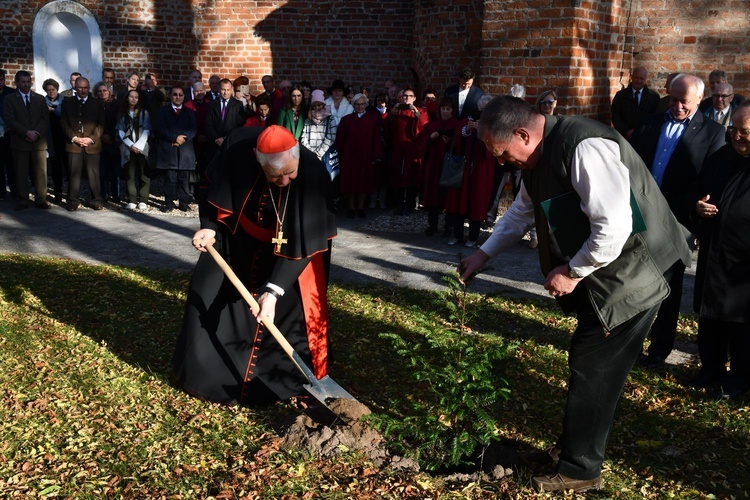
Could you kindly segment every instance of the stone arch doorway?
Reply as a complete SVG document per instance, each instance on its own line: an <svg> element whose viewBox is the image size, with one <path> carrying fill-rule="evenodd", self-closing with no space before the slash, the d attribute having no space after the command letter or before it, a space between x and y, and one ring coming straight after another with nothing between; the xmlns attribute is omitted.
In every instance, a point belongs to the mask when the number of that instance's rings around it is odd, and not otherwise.
<svg viewBox="0 0 750 500"><path fill-rule="evenodd" d="M56 0L42 7L35 18L33 28L34 72L35 88L37 92L44 94L41 84L46 78L53 78L59 82L61 91L70 87L68 81L70 73L77 71L90 80L92 86L100 78L102 66L102 46L99 26L94 16L86 7L72 0Z"/></svg>

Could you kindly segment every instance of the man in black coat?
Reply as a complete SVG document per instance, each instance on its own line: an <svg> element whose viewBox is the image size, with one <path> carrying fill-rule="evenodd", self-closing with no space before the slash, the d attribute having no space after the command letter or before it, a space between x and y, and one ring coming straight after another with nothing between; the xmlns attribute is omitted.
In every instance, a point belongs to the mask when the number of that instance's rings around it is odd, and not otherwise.
<svg viewBox="0 0 750 500"><path fill-rule="evenodd" d="M471 68L467 67L462 69L458 75L459 83L448 87L445 92L445 96L451 99L453 103L453 109L456 111L458 118L472 118L477 121L479 117L478 103L479 99L484 93L480 87L473 84L475 76L474 72Z"/></svg>
<svg viewBox="0 0 750 500"><path fill-rule="evenodd" d="M703 96L704 85L701 79L693 75L681 74L674 78L670 86L670 110L662 115L655 114L643 118L633 134L631 143L653 175L677 220L688 228L690 224L690 210L686 199L689 186L694 183L709 157L725 144L725 130L721 125L705 118L697 109ZM672 277L669 284L671 289L670 296L662 302L657 318L651 329L651 344L648 351L648 356L642 359L644 366L655 368L661 366L673 348L682 293L682 285L685 268L679 261L673 269Z"/></svg>
<svg viewBox="0 0 750 500"><path fill-rule="evenodd" d="M232 130L242 127L247 117L245 106L238 100L234 98L234 91L232 82L228 79L222 79L220 82L220 98L213 100L210 104L206 114L205 128L208 141L208 159L210 161L219 149L227 136Z"/></svg>
<svg viewBox="0 0 750 500"><path fill-rule="evenodd" d="M660 97L658 93L649 89L647 85L648 75L648 70L642 66L637 68L632 72L630 84L625 88L617 92L612 100L611 111L613 127L626 139L630 139L640 117L655 113L659 103Z"/></svg>
<svg viewBox="0 0 750 500"><path fill-rule="evenodd" d="M47 188L47 130L49 126L49 115L44 97L31 91L31 74L24 70L16 72L15 79L17 92L6 97L4 103L3 117L6 128L6 133L11 135L10 146L12 150L16 184L16 191L19 198L16 210L21 210L29 207L29 184L28 180L30 173L36 189L35 205L40 208L47 209L51 207L46 200Z"/></svg>
<svg viewBox="0 0 750 500"><path fill-rule="evenodd" d="M695 283L694 310L700 314L698 333L698 345L701 362L701 373L689 384L698 388L720 387L719 397L731 399L739 396L750 388L750 287L750 235L747 230L747 222L750 218L750 121L750 103L745 102L736 109L733 126L728 128L731 141L714 155L700 176L691 197L693 214L696 218L696 232L701 240ZM730 373L726 371L727 352L731 360Z"/></svg>

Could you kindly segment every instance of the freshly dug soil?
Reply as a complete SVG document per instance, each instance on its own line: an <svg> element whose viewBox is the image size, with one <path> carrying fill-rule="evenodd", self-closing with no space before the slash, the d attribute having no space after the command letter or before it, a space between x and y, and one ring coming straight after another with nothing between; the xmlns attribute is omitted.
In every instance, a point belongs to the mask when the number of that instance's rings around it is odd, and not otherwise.
<svg viewBox="0 0 750 500"><path fill-rule="evenodd" d="M347 399L334 399L328 405L339 419L329 425L317 421L306 414L299 415L291 425L282 430L283 439L281 448L295 448L307 450L319 457L328 457L347 451L358 451L370 459L376 467L390 467L395 469L416 471L420 469L416 461L390 455L385 448L385 438L361 419L371 413L370 409L358 401Z"/></svg>

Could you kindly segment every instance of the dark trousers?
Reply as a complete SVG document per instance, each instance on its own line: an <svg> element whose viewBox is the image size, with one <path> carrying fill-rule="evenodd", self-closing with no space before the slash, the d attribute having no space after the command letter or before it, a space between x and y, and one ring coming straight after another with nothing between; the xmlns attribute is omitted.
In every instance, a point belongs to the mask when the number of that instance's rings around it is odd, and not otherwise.
<svg viewBox="0 0 750 500"><path fill-rule="evenodd" d="M63 156L64 152L51 157L47 159L47 171L52 178L55 201L60 202L62 199L64 176Z"/></svg>
<svg viewBox="0 0 750 500"><path fill-rule="evenodd" d="M682 295L684 272L685 274L685 265L679 261L671 267L671 277L669 280L670 294L662 303L650 332L651 343L648 350L649 356L664 359L668 357L674 346L677 325Z"/></svg>
<svg viewBox="0 0 750 500"><path fill-rule="evenodd" d="M640 354L643 342L658 310L658 305L638 314L607 334L601 325L585 292L585 288L580 283L575 292L577 304L578 325L571 340L569 359L570 376L567 401L563 425L563 433L558 442L561 452L558 467L558 473L577 479L592 479L601 475L601 467L617 404L622 392L628 375Z"/></svg>
<svg viewBox="0 0 750 500"><path fill-rule="evenodd" d="M17 193L15 179L15 175L10 144L10 131L6 130L5 136L0 137L0 198L4 198L6 194L6 189L9 188L13 198L17 198ZM7 177L7 185L6 182L6 175Z"/></svg>
<svg viewBox="0 0 750 500"><path fill-rule="evenodd" d="M106 200L110 198L117 200L120 198L120 179L122 171L120 154L118 149L116 152L109 152L105 150L100 156L100 186L102 197Z"/></svg>
<svg viewBox="0 0 750 500"><path fill-rule="evenodd" d="M144 155L131 152L128 162L124 166L125 175L128 195L127 198L130 203L148 202L150 191L150 184L151 180L148 174L147 158Z"/></svg>
<svg viewBox="0 0 750 500"><path fill-rule="evenodd" d="M82 172L84 166L86 168L91 196L91 202L103 203L104 201L101 193L100 186L99 170L100 166L100 153L90 154L84 152L80 153L68 153L69 177L69 182L68 203L80 203L79 195Z"/></svg>
<svg viewBox="0 0 750 500"><path fill-rule="evenodd" d="M166 205L173 204L175 200L179 200L180 203L189 203L190 199L190 190L189 181L190 171L186 170L168 169L166 172L166 181L164 185L165 197Z"/></svg>
<svg viewBox="0 0 750 500"><path fill-rule="evenodd" d="M462 214L452 213L446 213L446 229L452 228L452 234L455 239L463 240L464 232L464 224L465 218ZM482 221L475 221L469 220L469 241L476 241L480 234Z"/></svg>
<svg viewBox="0 0 750 500"><path fill-rule="evenodd" d="M36 204L42 204L46 201L47 187L47 169L46 148L45 150L27 151L13 150L13 159L15 172L16 192L21 202L26 203L28 202L30 190L29 185L29 175L33 180L36 192Z"/></svg>
<svg viewBox="0 0 750 500"><path fill-rule="evenodd" d="M699 318L698 344L702 373L719 381L725 389L737 388L744 391L750 388L750 323L735 323L707 318ZM730 372L726 373L726 365L728 358L730 362Z"/></svg>

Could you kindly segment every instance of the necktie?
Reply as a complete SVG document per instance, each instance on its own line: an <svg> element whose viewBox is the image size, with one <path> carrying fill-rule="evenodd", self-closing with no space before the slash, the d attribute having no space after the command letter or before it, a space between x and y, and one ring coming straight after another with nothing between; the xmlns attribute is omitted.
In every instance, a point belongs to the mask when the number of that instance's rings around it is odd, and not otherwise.
<svg viewBox="0 0 750 500"><path fill-rule="evenodd" d="M25 95L25 105L28 110L30 107L29 94Z"/></svg>
<svg viewBox="0 0 750 500"><path fill-rule="evenodd" d="M635 93L635 101L636 99L638 106L640 103L640 90L637 90Z"/></svg>
<svg viewBox="0 0 750 500"><path fill-rule="evenodd" d="M222 100L222 109L221 116L223 122L227 114L226 113L227 101L223 99Z"/></svg>
<svg viewBox="0 0 750 500"><path fill-rule="evenodd" d="M176 108L175 111L176 116L179 116L180 114L181 108Z"/></svg>
<svg viewBox="0 0 750 500"><path fill-rule="evenodd" d="M724 112L722 111L717 111L717 122L721 122L722 121L724 116Z"/></svg>

